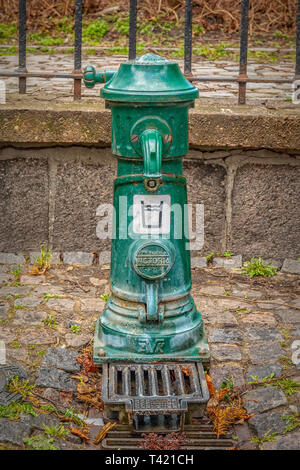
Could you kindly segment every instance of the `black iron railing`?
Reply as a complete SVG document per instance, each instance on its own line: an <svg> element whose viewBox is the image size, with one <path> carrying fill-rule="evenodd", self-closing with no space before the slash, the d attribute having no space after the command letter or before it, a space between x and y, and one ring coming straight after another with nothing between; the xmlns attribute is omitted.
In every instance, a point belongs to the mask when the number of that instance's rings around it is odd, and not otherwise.
<svg viewBox="0 0 300 470"><path fill-rule="evenodd" d="M246 87L248 82L265 83L293 83L295 79L300 79L300 0L298 0L297 28L296 39L296 61L295 78L291 79L248 77L247 72L248 40L248 22L249 0L241 0L240 55L240 60L239 73L236 77L208 76L193 76L191 72L192 70L192 14L193 0L185 0L185 21L184 44L184 72L188 79L193 82L237 82L239 87L238 104L245 104L246 100ZM81 96L81 89L82 71L81 67L82 49L82 0L74 0L74 28L75 32L74 57L74 69L71 73L39 72L28 72L26 66L26 0L19 0L19 66L17 72L3 71L0 70L0 76L14 76L19 78L19 93L26 93L26 79L30 77L53 78L68 78L74 80L74 100L80 100ZM137 0L129 0L129 9L130 13L129 22L129 59L134 59L136 55L137 15Z"/></svg>

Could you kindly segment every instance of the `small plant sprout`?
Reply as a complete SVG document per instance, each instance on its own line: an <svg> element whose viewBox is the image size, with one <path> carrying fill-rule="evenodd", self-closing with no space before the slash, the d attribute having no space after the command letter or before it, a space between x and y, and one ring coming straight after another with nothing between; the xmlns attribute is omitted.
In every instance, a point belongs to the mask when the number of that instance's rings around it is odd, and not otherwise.
<svg viewBox="0 0 300 470"><path fill-rule="evenodd" d="M206 257L207 263L210 263L212 260L214 256L214 252L210 252Z"/></svg>
<svg viewBox="0 0 300 470"><path fill-rule="evenodd" d="M26 438L23 439L23 442L26 447L27 448L31 450L58 450L58 448L54 446L54 439L41 434L39 434L34 436Z"/></svg>
<svg viewBox="0 0 300 470"><path fill-rule="evenodd" d="M48 315L43 321L43 322L45 326L49 326L50 328L55 329L57 324L57 320L52 315Z"/></svg>
<svg viewBox="0 0 300 470"><path fill-rule="evenodd" d="M264 264L262 259L260 257L256 258L252 258L251 261L247 261L245 262L245 266L241 268L244 271L248 274L251 279L255 276L270 277L274 276L277 272L277 268L271 267L271 263L265 264Z"/></svg>
<svg viewBox="0 0 300 470"><path fill-rule="evenodd" d="M291 337L290 334L290 330L288 330L284 328L282 330L281 328L281 333L284 339L280 343L281 346L284 347L288 346L289 341Z"/></svg>
<svg viewBox="0 0 300 470"><path fill-rule="evenodd" d="M233 253L229 251L226 251L223 253L223 257L229 258L233 256L234 254Z"/></svg>
<svg viewBox="0 0 300 470"><path fill-rule="evenodd" d="M269 376L265 376L265 377L259 379L258 376L250 376L252 380L253 381L248 381L249 384L265 383L272 380L275 376L275 373L271 373Z"/></svg>
<svg viewBox="0 0 300 470"><path fill-rule="evenodd" d="M61 424L62 425L50 426L44 425L44 431L47 436L51 436L63 439L64 440L65 440L65 436L69 433L69 431L66 427Z"/></svg>
<svg viewBox="0 0 300 470"><path fill-rule="evenodd" d="M109 299L110 295L110 294L105 293L101 295L100 294L100 299L104 301L107 301Z"/></svg>
<svg viewBox="0 0 300 470"><path fill-rule="evenodd" d="M285 434L289 432L293 431L299 427L300 427L300 415L299 413L295 413L295 414L288 415L286 416L282 416L281 419L286 421L287 426L284 430L283 433Z"/></svg>
<svg viewBox="0 0 300 470"><path fill-rule="evenodd" d="M32 391L36 388L35 385L31 385L29 384L29 380L24 380L26 379L19 380L19 376L14 376L16 377L12 377L8 385L8 388L11 393L16 393L20 394L23 398L25 398L31 395Z"/></svg>
<svg viewBox="0 0 300 470"><path fill-rule="evenodd" d="M47 301L53 298L59 298L59 295L49 293L45 293L43 297L45 301Z"/></svg>
<svg viewBox="0 0 300 470"><path fill-rule="evenodd" d="M293 395L293 394L298 392L300 388L300 382L297 382L291 379L286 377L286 378L281 379L274 382L274 385L281 389L282 390L283 390L287 397L288 396Z"/></svg>
<svg viewBox="0 0 300 470"><path fill-rule="evenodd" d="M18 419L21 413L22 413L36 417L38 416L30 402L13 402L8 405L0 405L0 418Z"/></svg>
<svg viewBox="0 0 300 470"><path fill-rule="evenodd" d="M75 324L72 324L70 328L71 328L72 332L76 334L80 333L80 326Z"/></svg>
<svg viewBox="0 0 300 470"><path fill-rule="evenodd" d="M50 263L52 254L51 255L51 251L48 246L44 247L46 248L40 247L40 256L36 257L34 260L34 265L31 271L31 274L43 274L49 269L51 265Z"/></svg>
<svg viewBox="0 0 300 470"><path fill-rule="evenodd" d="M265 442L272 442L276 441L276 440L275 436L279 433L277 432L272 433L271 430L268 430L260 439L257 437L256 436L251 438L250 440L253 442L257 443L260 450L262 450L264 441Z"/></svg>
<svg viewBox="0 0 300 470"><path fill-rule="evenodd" d="M11 271L11 273L14 277L14 279L11 283L10 285L16 287L20 285L21 268L20 264L15 270Z"/></svg>

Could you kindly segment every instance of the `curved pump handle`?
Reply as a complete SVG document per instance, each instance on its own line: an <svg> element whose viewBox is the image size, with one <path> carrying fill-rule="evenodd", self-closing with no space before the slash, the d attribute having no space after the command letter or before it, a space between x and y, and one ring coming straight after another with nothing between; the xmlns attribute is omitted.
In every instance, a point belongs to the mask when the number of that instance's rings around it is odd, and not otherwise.
<svg viewBox="0 0 300 470"><path fill-rule="evenodd" d="M144 178L153 178L157 179L161 178L162 150L163 142L161 133L156 129L147 129L143 131L140 137L140 141L142 149L142 153L144 158Z"/></svg>
<svg viewBox="0 0 300 470"><path fill-rule="evenodd" d="M95 69L93 66L86 66L83 72L83 81L86 87L90 88L94 87L96 83L105 83L107 82L113 77L117 70L113 69L109 69L97 71Z"/></svg>

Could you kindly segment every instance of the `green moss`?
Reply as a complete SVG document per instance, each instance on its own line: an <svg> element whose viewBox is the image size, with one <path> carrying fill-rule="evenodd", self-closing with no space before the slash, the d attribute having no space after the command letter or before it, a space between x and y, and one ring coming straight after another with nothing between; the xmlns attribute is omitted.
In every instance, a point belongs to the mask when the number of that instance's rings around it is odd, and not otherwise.
<svg viewBox="0 0 300 470"><path fill-rule="evenodd" d="M105 35L109 30L109 25L106 21L102 20L95 20L91 22L83 22L82 37L83 44L84 43L89 44L91 40L92 41L96 41L99 43Z"/></svg>
<svg viewBox="0 0 300 470"><path fill-rule="evenodd" d="M8 39L16 38L17 34L17 27L16 23L12 22L10 24L6 24L0 23L0 42L4 42Z"/></svg>

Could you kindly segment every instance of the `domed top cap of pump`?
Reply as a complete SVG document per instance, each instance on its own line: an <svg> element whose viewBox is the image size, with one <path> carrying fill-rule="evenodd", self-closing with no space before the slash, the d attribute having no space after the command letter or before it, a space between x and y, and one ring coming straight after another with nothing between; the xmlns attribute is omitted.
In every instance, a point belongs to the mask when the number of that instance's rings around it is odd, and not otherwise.
<svg viewBox="0 0 300 470"><path fill-rule="evenodd" d="M157 55L148 53L136 59L122 63L119 69L101 91L101 96L107 100L111 101L143 103L162 103L173 102L192 101L198 97L198 90L185 78L180 69L177 62L173 61L169 61Z"/></svg>

